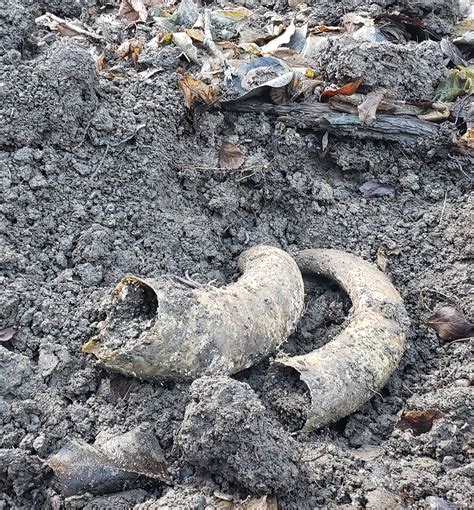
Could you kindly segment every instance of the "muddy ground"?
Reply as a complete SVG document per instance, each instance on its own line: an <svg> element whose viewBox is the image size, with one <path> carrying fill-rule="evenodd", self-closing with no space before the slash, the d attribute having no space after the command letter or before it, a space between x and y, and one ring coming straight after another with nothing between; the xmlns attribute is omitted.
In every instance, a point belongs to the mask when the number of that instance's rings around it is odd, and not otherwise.
<svg viewBox="0 0 474 510"><path fill-rule="evenodd" d="M0 313L3 327L14 327L18 333L0 347L1 436L0 465L1 508L62 508L215 509L219 497L235 499L274 493L281 509L350 508L472 508L472 435L468 421L472 408L472 356L472 342L443 343L423 322L436 306L450 303L472 316L472 245L469 198L471 157L457 153L445 139L403 144L329 137L328 149L321 152L322 134L289 127L262 114L225 113L217 109L189 114L177 85L177 67L193 71L174 46L141 53L136 70L127 62L127 79L100 75L85 43L36 29L34 17L47 11L88 21L91 26L104 1L8 1L2 12L2 186ZM123 275L189 274L197 281L221 286L237 277L236 257L246 248L262 242L293 252L310 247L340 248L374 262L382 244L391 251L386 272L403 297L412 322L405 356L383 391L350 417L307 436L299 432L303 422L295 404L307 398L293 375L276 370L269 359L231 379L222 378L190 384L145 382L104 371L80 347L94 334L103 298ZM115 494L63 497L53 471L43 462L70 438L79 438L91 443L100 435L124 432L146 423L160 441L174 485L143 479ZM351 69L365 74L371 85L393 86L401 99L428 99L447 71L436 42L410 43L410 50L393 45L386 52L408 66L399 72L371 59L370 53L329 50L323 62L335 82L351 78ZM351 304L339 289L323 280L308 287L307 312L282 351L292 354L305 353L327 341L341 329ZM450 33L458 9L453 1L371 2L314 2L313 23L336 23L343 12L367 6L373 15L388 6L422 18L439 33ZM394 427L404 409L435 409L442 413L428 432L418 435ZM243 148L247 162L237 171L218 169L217 156L222 140L231 140ZM212 441L202 430L213 427L213 415L237 431L247 419L250 449L243 434L237 442L215 440L227 432L217 428ZM393 185L396 195L366 198L358 188L370 178ZM287 12L287 2L268 0L264 8ZM159 70L148 79L136 73L152 66ZM262 424L271 436L251 431Z"/></svg>

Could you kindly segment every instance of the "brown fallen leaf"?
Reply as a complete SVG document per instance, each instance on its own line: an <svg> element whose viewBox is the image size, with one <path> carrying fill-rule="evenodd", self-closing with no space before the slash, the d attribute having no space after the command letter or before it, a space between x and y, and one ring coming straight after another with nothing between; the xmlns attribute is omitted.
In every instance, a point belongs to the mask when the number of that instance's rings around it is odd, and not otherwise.
<svg viewBox="0 0 474 510"><path fill-rule="evenodd" d="M390 261L390 257L393 255L399 255L401 252L401 248L396 246L390 248L383 242L379 247L377 253L376 259L376 263L379 268L382 272L386 272L386 270Z"/></svg>
<svg viewBox="0 0 474 510"><path fill-rule="evenodd" d="M102 52L97 59L96 64L96 68L98 72L102 72L105 68L105 63L106 65L105 58L105 54L106 53Z"/></svg>
<svg viewBox="0 0 474 510"><path fill-rule="evenodd" d="M148 16L147 8L145 4L142 0L122 0L118 12L118 16L123 18L130 22L134 22L138 21L145 22Z"/></svg>
<svg viewBox="0 0 474 510"><path fill-rule="evenodd" d="M361 84L363 80L356 80L334 90L326 90L321 93L321 98L329 98L336 95L351 95L355 93Z"/></svg>
<svg viewBox="0 0 474 510"><path fill-rule="evenodd" d="M358 107L358 114L360 119L364 124L371 125L375 121L377 108L384 97L387 91L383 88L379 88L367 94L365 99Z"/></svg>
<svg viewBox="0 0 474 510"><path fill-rule="evenodd" d="M198 99L207 104L211 104L216 100L218 92L217 87L205 84L202 80L197 79L190 75L185 76L180 76L178 83L184 95L186 108L191 108Z"/></svg>
<svg viewBox="0 0 474 510"><path fill-rule="evenodd" d="M240 148L235 144L231 142L227 141L223 141L220 149L218 161L219 167L223 169L231 170L235 170L239 168L244 164L245 158L244 154Z"/></svg>
<svg viewBox="0 0 474 510"><path fill-rule="evenodd" d="M63 37L76 37L81 35L80 33L72 28L68 27L64 25L58 24L56 28L59 34Z"/></svg>
<svg viewBox="0 0 474 510"><path fill-rule="evenodd" d="M458 143L459 145L469 149L474 149L474 127L469 127L459 140Z"/></svg>
<svg viewBox="0 0 474 510"><path fill-rule="evenodd" d="M417 436L430 431L433 425L433 421L444 416L440 411L432 409L425 410L413 410L403 411L399 420L395 426L397 429L404 430L409 430L416 436Z"/></svg>
<svg viewBox="0 0 474 510"><path fill-rule="evenodd" d="M446 341L451 341L474 336L474 324L466 317L462 311L450 306L444 306L437 309L425 322L429 326L435 329L440 339Z"/></svg>
<svg viewBox="0 0 474 510"><path fill-rule="evenodd" d="M204 40L204 31L200 28L192 28L190 29L186 29L185 31L188 36L193 40L202 43Z"/></svg>
<svg viewBox="0 0 474 510"><path fill-rule="evenodd" d="M139 54L142 48L142 44L140 40L136 39L131 39L122 43L117 49L115 53L121 58L130 59L135 63L137 62Z"/></svg>
<svg viewBox="0 0 474 510"><path fill-rule="evenodd" d="M278 510L278 506L276 498L273 496L263 496L263 497L256 499L250 497L242 501L230 501L222 499L219 499L216 505L218 509L223 510Z"/></svg>

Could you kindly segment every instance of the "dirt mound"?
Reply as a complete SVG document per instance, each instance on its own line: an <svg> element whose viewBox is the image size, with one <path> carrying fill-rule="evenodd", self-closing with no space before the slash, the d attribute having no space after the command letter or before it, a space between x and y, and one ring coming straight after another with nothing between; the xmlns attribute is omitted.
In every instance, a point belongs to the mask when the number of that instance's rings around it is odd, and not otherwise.
<svg viewBox="0 0 474 510"><path fill-rule="evenodd" d="M185 106L178 78L198 70L175 45L145 46L136 60L119 58L114 51L123 40L136 37L148 42L156 35L148 25L116 19L118 2L8 2L1 14L2 112L0 159L2 168L0 329L14 327L16 335L0 344L0 487L6 508L216 508L220 503L277 492L279 509L299 509L360 507L381 508L388 503L414 508L436 503L468 508L473 466L469 463L468 388L457 382L473 378L470 341L442 342L423 322L437 305L448 304L463 309L468 318L473 316L474 305L468 282L472 248L468 234L469 155L456 150L449 138L456 130L454 117L445 120L436 137L396 142L316 130L259 112L237 113L198 105L192 114ZM146 382L104 371L80 347L98 330L100 302L126 273L150 278L170 274L220 286L237 278L237 257L246 247L266 243L293 253L304 248L339 248L381 264L404 300L412 323L405 356L385 388L354 414L307 436L299 432L305 417L294 413L308 399L294 373L275 370L272 357L232 378L173 383ZM147 422L163 449L175 486L147 480L112 495L63 497L55 475L43 461L74 437L92 444L98 435L124 433ZM364 75L363 94L379 84L391 89L399 100L431 99L436 86L449 73L439 42L343 44L339 38L320 59L322 78L339 83ZM441 36L450 32L457 15L456 1L368 2L345 0L341 2L308 2L309 12L295 11L311 28L323 23L339 23L343 14L364 8L373 18L387 10L423 20L424 27ZM308 290L305 316L282 350L290 355L303 354L321 346L339 332L351 307L347 297L335 286L319 280ZM113 46L105 51L106 68L99 72L98 40L60 35L33 21L48 10L58 16L80 18L93 33L108 34ZM420 436L396 427L402 409L434 409L443 414ZM219 151L224 140L240 145L246 163L234 171L219 168ZM246 7L288 13L298 2L265 2L265 8L249 0ZM365 196L359 188L370 180L389 186L386 196ZM242 422L249 428L236 433Z"/></svg>

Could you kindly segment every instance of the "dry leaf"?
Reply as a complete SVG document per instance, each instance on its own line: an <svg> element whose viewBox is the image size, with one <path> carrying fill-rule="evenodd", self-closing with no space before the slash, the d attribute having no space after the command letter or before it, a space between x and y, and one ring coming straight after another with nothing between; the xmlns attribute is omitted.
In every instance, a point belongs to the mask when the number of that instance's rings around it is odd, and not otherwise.
<svg viewBox="0 0 474 510"><path fill-rule="evenodd" d="M392 185L387 184L374 180L369 180L359 187L359 191L360 191L367 197L372 197L395 196L395 190Z"/></svg>
<svg viewBox="0 0 474 510"><path fill-rule="evenodd" d="M96 64L96 68L98 72L102 72L105 68L105 54L106 53L102 52L97 59Z"/></svg>
<svg viewBox="0 0 474 510"><path fill-rule="evenodd" d="M185 30L186 34L193 40L202 43L204 40L204 32L202 29L198 28L193 28Z"/></svg>
<svg viewBox="0 0 474 510"><path fill-rule="evenodd" d="M411 410L402 412L401 416L395 427L401 430L409 430L416 436L430 431L434 420L443 417L443 414L437 410L431 409L422 411L418 410Z"/></svg>
<svg viewBox="0 0 474 510"><path fill-rule="evenodd" d="M101 493L114 491L120 489L125 481L134 480L139 475L157 479L169 483L171 479L167 471L164 460L164 455L155 436L147 430L147 426L140 426L123 435L116 436L102 443L90 445L82 441L70 441L58 452L47 460L47 464L53 469L60 483L63 495L69 496L86 492Z"/></svg>
<svg viewBox="0 0 474 510"><path fill-rule="evenodd" d="M58 24L56 28L56 29L62 37L76 37L81 35L81 34L72 28L59 24Z"/></svg>
<svg viewBox="0 0 474 510"><path fill-rule="evenodd" d="M419 115L417 116L419 119L428 121L435 122L443 121L449 118L450 114L450 110L448 105L443 103L436 102L432 104L432 111L426 114Z"/></svg>
<svg viewBox="0 0 474 510"><path fill-rule="evenodd" d="M361 84L363 80L356 80L345 85L337 89L333 90L326 90L321 93L321 97L328 98L337 95L351 95L355 93Z"/></svg>
<svg viewBox="0 0 474 510"><path fill-rule="evenodd" d="M133 22L137 21L146 22L148 15L147 8L142 0L122 0L120 7L119 6L118 16L124 18L129 22Z"/></svg>
<svg viewBox="0 0 474 510"><path fill-rule="evenodd" d="M185 32L177 32L173 34L173 42L180 48L182 52L189 61L196 64L200 64L197 50L194 46L191 37Z"/></svg>
<svg viewBox="0 0 474 510"><path fill-rule="evenodd" d="M276 50L281 46L289 43L292 37L296 30L296 28L293 22L292 22L283 33L268 43L261 47L261 53L271 53Z"/></svg>
<svg viewBox="0 0 474 510"><path fill-rule="evenodd" d="M245 161L245 157L243 153L239 147L231 142L227 141L223 141L220 149L218 162L220 168L230 170L235 170L241 167Z"/></svg>
<svg viewBox="0 0 474 510"><path fill-rule="evenodd" d="M131 39L124 42L117 48L116 53L120 58L129 58L136 63L138 59L139 54L142 48L142 44L140 40L136 39Z"/></svg>
<svg viewBox="0 0 474 510"><path fill-rule="evenodd" d="M450 306L443 306L435 311L425 322L428 325L436 330L440 339L446 341L451 341L474 336L474 324L466 317L462 311Z"/></svg>
<svg viewBox="0 0 474 510"><path fill-rule="evenodd" d="M395 245L391 247L391 248L384 243L379 246L377 253L376 259L376 263L379 268L382 272L385 272L390 261L390 257L393 255L399 255L401 252L401 247Z"/></svg>
<svg viewBox="0 0 474 510"><path fill-rule="evenodd" d="M474 127L469 127L459 140L458 144L469 149L474 149Z"/></svg>
<svg viewBox="0 0 474 510"><path fill-rule="evenodd" d="M387 92L386 89L380 88L374 91L373 91L368 94L363 102L357 106L360 120L365 124L370 125L375 121L377 108Z"/></svg>
<svg viewBox="0 0 474 510"><path fill-rule="evenodd" d="M325 152L328 146L328 141L329 133L327 130L323 135L321 143L321 148L322 152Z"/></svg>
<svg viewBox="0 0 474 510"><path fill-rule="evenodd" d="M1 330L0 331L0 343L7 342L12 339L15 335L17 331L12 327L7 327Z"/></svg>
<svg viewBox="0 0 474 510"><path fill-rule="evenodd" d="M186 106L187 108L191 108L198 99L207 104L213 103L217 99L218 90L216 87L207 85L202 81L189 75L180 77L178 82L179 86L183 92Z"/></svg>

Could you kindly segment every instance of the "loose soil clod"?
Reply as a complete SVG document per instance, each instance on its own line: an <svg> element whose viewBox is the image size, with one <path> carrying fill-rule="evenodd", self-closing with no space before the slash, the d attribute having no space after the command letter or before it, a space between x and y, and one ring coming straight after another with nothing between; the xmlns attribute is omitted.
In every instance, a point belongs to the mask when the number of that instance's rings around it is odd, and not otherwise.
<svg viewBox="0 0 474 510"><path fill-rule="evenodd" d="M195 381L190 388L192 401L188 406L182 423L176 437L176 444L187 462L221 476L254 494L285 493L297 486L300 469L298 461L299 455L297 442L268 419L265 409L252 389L246 384L224 377L205 377Z"/></svg>

